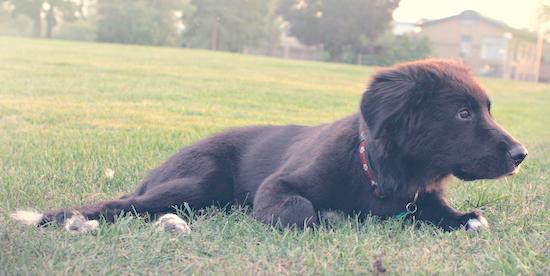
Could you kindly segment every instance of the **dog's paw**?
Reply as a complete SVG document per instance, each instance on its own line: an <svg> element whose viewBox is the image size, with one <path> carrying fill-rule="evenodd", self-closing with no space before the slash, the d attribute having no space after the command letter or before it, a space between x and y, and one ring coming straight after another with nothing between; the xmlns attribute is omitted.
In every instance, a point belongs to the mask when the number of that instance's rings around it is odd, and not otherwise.
<svg viewBox="0 0 550 276"><path fill-rule="evenodd" d="M26 225L33 226L37 226L41 223L45 216L41 213L36 212L27 210L28 211L20 210L19 210L11 214L12 219L13 219L22 223Z"/></svg>
<svg viewBox="0 0 550 276"><path fill-rule="evenodd" d="M163 231L179 234L188 234L192 231L191 230L186 221L185 221L175 214L165 214L158 218L158 219L155 224L155 226L159 229Z"/></svg>
<svg viewBox="0 0 550 276"><path fill-rule="evenodd" d="M484 229L489 228L489 224L488 223L484 217L479 217L481 218L473 219L469 219L466 224L465 226L465 230L471 232L475 232Z"/></svg>
<svg viewBox="0 0 550 276"><path fill-rule="evenodd" d="M480 231L484 229L490 229L489 224L485 218L478 212L476 211L469 214L465 215L466 219L465 223L462 225L462 229L469 232L475 232Z"/></svg>
<svg viewBox="0 0 550 276"><path fill-rule="evenodd" d="M79 213L75 213L69 218L65 222L64 228L71 234L78 234L95 233L98 229L100 223L96 220L89 220Z"/></svg>
<svg viewBox="0 0 550 276"><path fill-rule="evenodd" d="M339 222L341 222L346 219L346 216L344 214L337 211L329 210L324 210L326 211L322 211L319 215L320 220L330 225L335 224Z"/></svg>

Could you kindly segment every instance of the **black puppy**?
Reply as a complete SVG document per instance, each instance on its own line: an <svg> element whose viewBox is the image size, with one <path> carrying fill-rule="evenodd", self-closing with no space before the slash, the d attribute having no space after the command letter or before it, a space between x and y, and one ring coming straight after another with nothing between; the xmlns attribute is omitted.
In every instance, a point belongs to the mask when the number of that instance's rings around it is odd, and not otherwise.
<svg viewBox="0 0 550 276"><path fill-rule="evenodd" d="M88 205L39 213L20 211L12 216L29 224L42 225L49 222L66 223L68 230L81 231L98 226L94 220L102 216L109 221L122 212L161 214L172 212L174 206L186 203L192 208L201 208L211 205L241 204L252 206L254 217L263 222L283 226L308 227L318 222L317 212L328 209L339 210L349 214L370 214L384 218L403 215L430 222L446 230L458 229L475 230L489 226L479 212L462 213L450 208L443 195L445 181L452 174L464 180L489 179L515 174L528 151L494 121L490 112L490 101L466 67L458 62L439 60L427 60L399 65L375 74L362 98L359 112L335 122L312 127L294 125L249 127L230 130L213 136L181 150L152 172L137 190L119 199ZM183 222L173 215L161 219L172 228Z"/></svg>

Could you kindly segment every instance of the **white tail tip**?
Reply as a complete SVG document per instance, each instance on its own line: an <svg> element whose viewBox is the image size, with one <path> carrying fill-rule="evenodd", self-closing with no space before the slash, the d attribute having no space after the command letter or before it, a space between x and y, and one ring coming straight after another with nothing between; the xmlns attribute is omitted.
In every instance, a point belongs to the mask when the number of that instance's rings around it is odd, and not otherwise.
<svg viewBox="0 0 550 276"><path fill-rule="evenodd" d="M11 214L11 216L13 219L18 221L26 225L37 226L42 220L44 216L42 213L40 213L33 211L29 211L19 210Z"/></svg>

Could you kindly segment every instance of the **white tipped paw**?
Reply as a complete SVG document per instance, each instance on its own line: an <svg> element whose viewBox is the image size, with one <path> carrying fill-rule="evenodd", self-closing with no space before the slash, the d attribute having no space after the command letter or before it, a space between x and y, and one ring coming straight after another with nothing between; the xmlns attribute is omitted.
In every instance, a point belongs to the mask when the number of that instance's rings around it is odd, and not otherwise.
<svg viewBox="0 0 550 276"><path fill-rule="evenodd" d="M168 232L179 234L188 234L192 231L188 225L185 221L175 214L166 214L160 217L159 217L155 224L156 227L161 230Z"/></svg>
<svg viewBox="0 0 550 276"><path fill-rule="evenodd" d="M486 219L482 216L478 216L477 218L472 218L467 221L464 227L465 230L469 232L476 232L484 229L488 229L489 227L489 225Z"/></svg>
<svg viewBox="0 0 550 276"><path fill-rule="evenodd" d="M39 224L43 219L44 215L41 213L30 211L19 210L11 214L11 216L13 219L18 221L26 225L34 226L38 226Z"/></svg>
<svg viewBox="0 0 550 276"><path fill-rule="evenodd" d="M93 233L98 230L99 222L96 220L88 220L83 216L80 214L76 213L65 221L65 223L64 227L68 232L72 234L87 233Z"/></svg>

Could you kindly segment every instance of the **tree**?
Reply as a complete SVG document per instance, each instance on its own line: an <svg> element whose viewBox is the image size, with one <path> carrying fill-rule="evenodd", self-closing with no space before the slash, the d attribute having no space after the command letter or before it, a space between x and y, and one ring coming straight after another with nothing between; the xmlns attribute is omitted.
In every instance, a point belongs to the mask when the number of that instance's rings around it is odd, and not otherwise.
<svg viewBox="0 0 550 276"><path fill-rule="evenodd" d="M100 41L133 44L164 45L177 45L179 38L177 24L179 21L177 14L185 5L188 1L176 0L99 0L97 31L97 39Z"/></svg>
<svg viewBox="0 0 550 276"><path fill-rule="evenodd" d="M193 0L192 3L195 8L195 13L184 15L184 20L185 30L183 36L184 46L196 48L205 48L215 50L223 50L236 52L240 52L247 46L256 46L262 38L264 40L269 29L268 25L271 17L269 16L271 1L261 0Z"/></svg>
<svg viewBox="0 0 550 276"><path fill-rule="evenodd" d="M342 61L346 52L350 52L359 58L364 54L370 54L374 51L375 43L380 35L388 29L392 20L392 13L399 4L399 0L281 0L280 13L290 24L290 33L303 43L307 45L322 45L329 54L331 60Z"/></svg>
<svg viewBox="0 0 550 276"><path fill-rule="evenodd" d="M24 16L30 18L33 22L33 36L40 37L42 32L42 19L41 19L43 0L11 0L9 1L13 6L12 16Z"/></svg>
<svg viewBox="0 0 550 276"><path fill-rule="evenodd" d="M279 13L279 0L268 0L268 11L266 19L266 28L264 34L264 38L260 39L260 47L265 48L265 54L269 56L273 55L276 45L279 40L280 36L283 31L285 23Z"/></svg>
<svg viewBox="0 0 550 276"><path fill-rule="evenodd" d="M424 37L413 36L409 35L394 35L388 32L379 37L373 48L373 52L363 57L362 64L386 66L395 64L400 62L421 59L429 57L431 53L430 43L428 39Z"/></svg>
<svg viewBox="0 0 550 276"><path fill-rule="evenodd" d="M47 0L43 6L46 14L45 18L46 20L46 29L45 38L52 38L53 28L58 24L57 17L58 13L63 15L65 21L70 21L77 20L79 16L75 13L82 7L82 0L78 1L72 0Z"/></svg>
<svg viewBox="0 0 550 276"><path fill-rule="evenodd" d="M52 38L53 29L57 24L57 16L59 15L64 16L66 20L73 20L77 18L75 12L81 1L69 0L8 0L13 7L12 15L17 16L21 15L30 18L33 22L33 36L38 37L42 37L42 15L45 15L46 23L46 29L45 38Z"/></svg>
<svg viewBox="0 0 550 276"><path fill-rule="evenodd" d="M548 24L550 21L550 4L541 2L538 7L537 9L537 13L535 25L536 24L538 28L539 27L543 25Z"/></svg>

